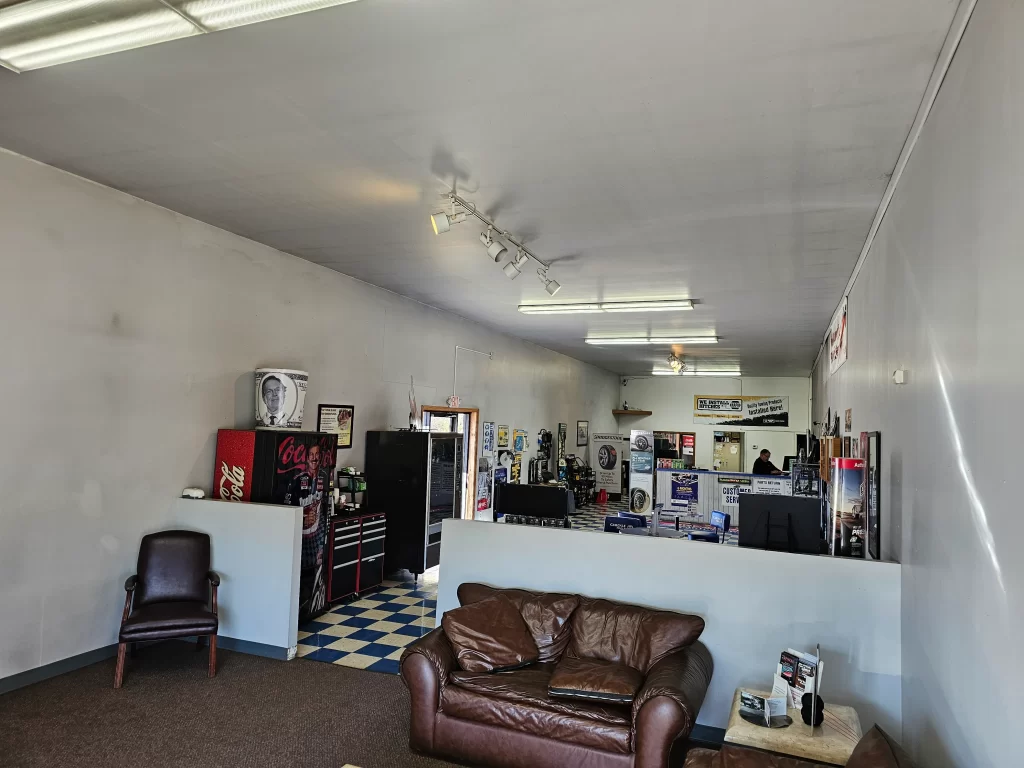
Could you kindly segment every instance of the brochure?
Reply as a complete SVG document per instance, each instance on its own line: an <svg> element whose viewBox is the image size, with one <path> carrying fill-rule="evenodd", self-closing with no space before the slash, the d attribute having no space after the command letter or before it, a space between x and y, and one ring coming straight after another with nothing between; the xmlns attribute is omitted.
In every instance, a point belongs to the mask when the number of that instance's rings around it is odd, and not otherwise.
<svg viewBox="0 0 1024 768"><path fill-rule="evenodd" d="M766 727L773 728L786 727L790 722L787 713L789 685L786 680L777 675L774 680L772 693L768 696L749 691L740 690L740 713L744 720Z"/></svg>
<svg viewBox="0 0 1024 768"><path fill-rule="evenodd" d="M780 661L775 675L789 686L789 707L799 708L803 705L801 699L805 693L820 691L822 680L824 663L819 656L803 653L790 648L780 654Z"/></svg>

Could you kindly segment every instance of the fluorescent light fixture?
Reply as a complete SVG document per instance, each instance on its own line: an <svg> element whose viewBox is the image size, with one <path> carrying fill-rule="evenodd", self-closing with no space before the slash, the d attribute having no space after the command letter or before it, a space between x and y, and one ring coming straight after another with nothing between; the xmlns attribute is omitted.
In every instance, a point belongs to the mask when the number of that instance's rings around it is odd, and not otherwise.
<svg viewBox="0 0 1024 768"><path fill-rule="evenodd" d="M660 369L652 371L652 375L659 376L677 376L700 377L740 377L742 373L738 370L733 371L721 370L708 370L700 371L686 370L679 372L671 370L663 370Z"/></svg>
<svg viewBox="0 0 1024 768"><path fill-rule="evenodd" d="M519 305L519 313L528 314L546 315L551 314L585 314L589 313L600 312L599 304L550 304L546 305Z"/></svg>
<svg viewBox="0 0 1024 768"><path fill-rule="evenodd" d="M598 338L588 337L584 339L585 343L595 345L643 345L704 344L718 344L718 336L698 336L696 337L634 337L612 338Z"/></svg>
<svg viewBox="0 0 1024 768"><path fill-rule="evenodd" d="M582 313L676 311L693 309L693 300L657 300L655 301L623 301L592 303L548 305L519 305L518 311L525 314L559 314Z"/></svg>
<svg viewBox="0 0 1024 768"><path fill-rule="evenodd" d="M17 72L21 72L119 52L205 33L344 4L354 0L26 0L0 8L0 65Z"/></svg>

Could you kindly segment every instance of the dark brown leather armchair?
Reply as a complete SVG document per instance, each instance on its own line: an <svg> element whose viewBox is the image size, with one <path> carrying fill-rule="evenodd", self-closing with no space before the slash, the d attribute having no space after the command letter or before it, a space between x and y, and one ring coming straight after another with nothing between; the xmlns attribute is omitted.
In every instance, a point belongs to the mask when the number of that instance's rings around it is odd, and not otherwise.
<svg viewBox="0 0 1024 768"><path fill-rule="evenodd" d="M410 746L417 751L469 764L509 768L563 768L570 765L591 768L666 768L674 741L689 736L712 677L713 665L709 650L695 638L704 627L701 618L575 595L535 593L516 589L496 589L480 584L461 584L458 593L463 606L499 593L509 598L524 617L540 652L539 661L524 668L499 673L479 674L461 670L453 646L441 626L408 647L401 660L401 673L411 694ZM561 659L600 659L628 665L643 675L643 682L630 705L609 705L551 697L548 684Z"/></svg>
<svg viewBox="0 0 1024 768"><path fill-rule="evenodd" d="M140 545L136 574L128 578L125 584L126 595L120 630L114 688L121 688L127 644L144 641L197 636L197 651L201 648L204 637L209 637L209 678L216 675L217 595L220 577L211 570L210 539L207 534L189 531L173 530L145 535Z"/></svg>

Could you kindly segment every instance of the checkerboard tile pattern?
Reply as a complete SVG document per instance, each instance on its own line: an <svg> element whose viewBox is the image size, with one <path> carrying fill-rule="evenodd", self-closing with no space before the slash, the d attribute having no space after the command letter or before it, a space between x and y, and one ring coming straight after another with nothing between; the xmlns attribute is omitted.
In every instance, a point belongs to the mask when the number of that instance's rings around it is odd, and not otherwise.
<svg viewBox="0 0 1024 768"><path fill-rule="evenodd" d="M592 504L578 509L576 514L571 516L572 528L581 530L604 531L604 518L608 516L616 516L619 512L628 511L628 501L621 501L602 504ZM710 524L700 523L689 523L680 521L680 530L709 531L714 530ZM737 545L737 533L734 529L725 535L725 545ZM674 529L675 524L673 519L669 518L661 521L662 528Z"/></svg>
<svg viewBox="0 0 1024 768"><path fill-rule="evenodd" d="M438 569L434 567L421 576L416 584L411 580L386 580L375 590L366 592L336 605L328 612L299 627L297 655L307 659L393 674L399 674L399 660L406 646L434 628L437 592Z"/></svg>

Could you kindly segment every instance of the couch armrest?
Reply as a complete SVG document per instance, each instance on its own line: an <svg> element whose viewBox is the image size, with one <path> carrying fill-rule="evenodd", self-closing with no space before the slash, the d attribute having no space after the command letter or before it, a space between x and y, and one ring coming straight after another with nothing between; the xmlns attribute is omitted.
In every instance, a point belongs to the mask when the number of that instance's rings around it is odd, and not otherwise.
<svg viewBox="0 0 1024 768"><path fill-rule="evenodd" d="M416 750L429 751L433 749L434 727L440 704L440 697L451 672L458 668L455 655L442 628L438 627L406 648L400 661L401 675L411 695L412 702L410 736L410 747Z"/></svg>
<svg viewBox="0 0 1024 768"><path fill-rule="evenodd" d="M636 768L651 768L667 765L673 742L681 736L689 735L695 722L712 677L713 661L707 648L701 642L696 642L686 648L666 656L651 668L643 685L634 700L632 712L633 718L633 738Z"/></svg>

